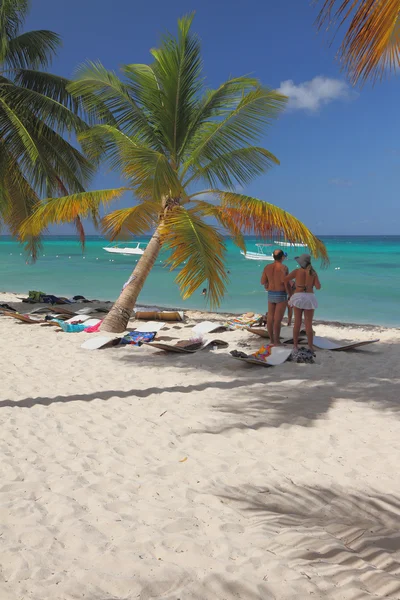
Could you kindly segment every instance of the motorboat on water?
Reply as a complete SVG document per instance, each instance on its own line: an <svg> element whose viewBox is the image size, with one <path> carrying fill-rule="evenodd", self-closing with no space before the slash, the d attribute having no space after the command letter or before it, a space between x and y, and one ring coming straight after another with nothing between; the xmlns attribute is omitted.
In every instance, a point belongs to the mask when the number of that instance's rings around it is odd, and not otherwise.
<svg viewBox="0 0 400 600"><path fill-rule="evenodd" d="M271 247L271 244L255 244L256 248L258 248L258 252L240 251L240 252L245 258L250 260L265 261L274 261L272 254L273 253L267 254L264 248Z"/></svg>
<svg viewBox="0 0 400 600"><path fill-rule="evenodd" d="M108 246L103 248L106 252L116 254L120 254L125 256L136 255L143 255L145 249L147 245L137 241L133 247L127 247L129 246L122 247L117 244L112 246Z"/></svg>
<svg viewBox="0 0 400 600"><path fill-rule="evenodd" d="M274 241L274 244L285 247L300 247L307 248L307 244L302 243L298 242L288 242Z"/></svg>

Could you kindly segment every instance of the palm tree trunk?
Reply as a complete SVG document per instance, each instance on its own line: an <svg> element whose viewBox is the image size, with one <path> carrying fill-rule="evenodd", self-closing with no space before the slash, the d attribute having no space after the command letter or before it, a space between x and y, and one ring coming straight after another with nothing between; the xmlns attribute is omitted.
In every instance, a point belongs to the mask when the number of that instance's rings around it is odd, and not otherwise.
<svg viewBox="0 0 400 600"><path fill-rule="evenodd" d="M120 333L124 331L131 316L138 297L147 278L159 254L161 247L161 241L159 229L156 230L134 270L129 282L123 290L102 324L101 330L116 333Z"/></svg>

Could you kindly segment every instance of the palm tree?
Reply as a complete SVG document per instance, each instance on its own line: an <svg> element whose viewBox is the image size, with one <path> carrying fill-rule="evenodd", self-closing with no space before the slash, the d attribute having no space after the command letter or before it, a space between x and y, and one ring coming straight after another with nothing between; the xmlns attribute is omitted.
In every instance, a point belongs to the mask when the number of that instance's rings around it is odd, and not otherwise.
<svg viewBox="0 0 400 600"><path fill-rule="evenodd" d="M36 69L48 67L60 43L60 36L50 31L43 30L20 33L29 7L29 0L0 0L0 223L5 224L13 235L18 235L19 226L31 213L40 198L84 191L84 186L88 181L93 171L91 164L80 152L64 139L63 135L83 132L88 127L79 115L79 103L67 90L68 80ZM39 241L38 236L27 236L29 253L35 258ZM76 214L75 223L83 242L84 233L80 218Z"/></svg>
<svg viewBox="0 0 400 600"><path fill-rule="evenodd" d="M208 296L212 306L218 305L224 293L227 276L224 265L225 243L221 231L207 220L211 218L231 236L240 248L245 249L243 233L253 232L262 238L280 235L288 240L305 242L316 257L327 258L325 246L297 219L278 207L235 191L278 162L277 158L262 146L254 145L267 125L272 122L284 107L287 98L262 86L256 79L248 77L231 78L215 90L204 90L199 39L190 30L193 16L187 16L178 21L178 37L164 37L161 48L151 51L154 61L151 65L131 64L123 67L124 81L98 63L83 66L70 90L81 99L87 109L105 121L78 136L84 150L89 159L106 159L111 167L120 171L129 184L124 188L79 194L46 201L24 225L23 235L37 235L45 224L68 221L78 213L83 217L89 216L95 205L105 204L128 189L134 192L137 204L110 213L102 219L102 231L112 239L154 232L128 283L105 320L102 329L119 333L125 329L141 289L162 247L170 251L167 262L171 269L180 269L177 280L184 298L189 297L203 282L208 281ZM206 189L196 186L205 181Z"/></svg>
<svg viewBox="0 0 400 600"><path fill-rule="evenodd" d="M353 83L364 82L370 78L374 80L383 76L387 71L396 69L400 67L400 0L324 0L317 22L319 28L333 24L339 28L349 22L349 24L339 51L339 58Z"/></svg>

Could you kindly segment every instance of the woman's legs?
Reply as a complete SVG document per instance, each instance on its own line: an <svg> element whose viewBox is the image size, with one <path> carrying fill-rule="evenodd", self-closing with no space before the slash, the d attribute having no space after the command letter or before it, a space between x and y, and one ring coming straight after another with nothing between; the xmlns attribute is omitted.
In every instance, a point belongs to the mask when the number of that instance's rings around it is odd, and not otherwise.
<svg viewBox="0 0 400 600"><path fill-rule="evenodd" d="M301 328L302 320L302 316L303 310L296 307L294 307L294 324L293 335L294 349L298 349L298 344L299 336Z"/></svg>
<svg viewBox="0 0 400 600"><path fill-rule="evenodd" d="M312 328L313 322L314 310L309 309L311 310L304 310L304 314L305 326L307 336L308 346L311 351L314 351L313 342L313 326Z"/></svg>
<svg viewBox="0 0 400 600"><path fill-rule="evenodd" d="M287 325L290 326L291 326L292 321L293 309L289 304L288 306L288 320Z"/></svg>

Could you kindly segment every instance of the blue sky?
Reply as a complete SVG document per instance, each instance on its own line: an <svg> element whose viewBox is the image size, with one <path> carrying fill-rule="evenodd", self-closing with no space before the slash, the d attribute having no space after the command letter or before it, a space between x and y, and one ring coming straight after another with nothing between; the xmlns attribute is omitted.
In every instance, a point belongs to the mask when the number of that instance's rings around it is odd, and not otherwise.
<svg viewBox="0 0 400 600"><path fill-rule="evenodd" d="M400 95L400 78L394 76L374 87L370 84L356 91L347 85L334 56L336 50L328 45L328 36L317 34L313 24L317 11L307 0L288 0L277 3L265 0L250 0L246 3L228 0L187 0L136 2L132 0L70 0L63 2L52 0L34 0L25 29L50 29L62 35L63 45L51 71L70 77L77 65L88 59L101 61L107 68L116 69L123 63L150 63L149 49L157 45L164 30L175 32L177 17L195 10L194 29L202 38L204 69L208 86L215 87L231 75L254 74L265 84L291 93L291 106L271 128L263 143L282 163L245 189L247 193L279 205L301 219L317 234L398 234L400 221L399 185L400 153L398 107ZM118 175L100 172L93 183L93 188L111 187L119 183ZM52 233L68 233L70 228L52 229Z"/></svg>

